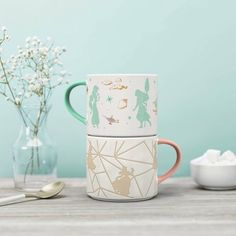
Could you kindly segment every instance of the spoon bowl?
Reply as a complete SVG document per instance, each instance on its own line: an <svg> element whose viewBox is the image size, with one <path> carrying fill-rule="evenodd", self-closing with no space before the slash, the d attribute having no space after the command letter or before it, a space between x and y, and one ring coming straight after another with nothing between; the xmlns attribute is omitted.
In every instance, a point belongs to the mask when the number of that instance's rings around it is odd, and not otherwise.
<svg viewBox="0 0 236 236"><path fill-rule="evenodd" d="M27 193L26 192L25 197L34 197L42 199L45 199L54 197L60 193L63 189L65 185L63 182L59 181L51 183L47 185L46 185L39 190L38 192L32 193Z"/></svg>

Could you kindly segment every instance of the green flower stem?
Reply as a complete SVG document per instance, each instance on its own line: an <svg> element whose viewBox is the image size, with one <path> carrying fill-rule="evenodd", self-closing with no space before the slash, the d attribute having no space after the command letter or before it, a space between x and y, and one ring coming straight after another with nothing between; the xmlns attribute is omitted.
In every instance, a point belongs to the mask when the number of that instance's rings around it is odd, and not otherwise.
<svg viewBox="0 0 236 236"><path fill-rule="evenodd" d="M19 105L17 103L13 92L9 83L5 68L3 64L2 60L0 57L0 62L3 72L4 76L6 80L6 84L11 94L13 100L17 108L18 109L21 116L23 120L25 126L27 127L27 124L25 120Z"/></svg>

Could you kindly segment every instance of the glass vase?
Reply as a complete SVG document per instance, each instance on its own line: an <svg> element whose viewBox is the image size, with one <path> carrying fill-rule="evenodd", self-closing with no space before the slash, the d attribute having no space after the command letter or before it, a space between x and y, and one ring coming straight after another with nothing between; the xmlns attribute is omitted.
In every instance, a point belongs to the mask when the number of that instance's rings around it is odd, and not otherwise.
<svg viewBox="0 0 236 236"><path fill-rule="evenodd" d="M13 171L15 188L19 190L26 191L37 191L43 186L55 180L57 176L56 177L57 161L57 153L55 148L48 134L46 123L47 123L47 119L50 109L44 108L31 106L18 109L18 112L20 116L22 123L20 131L18 137L13 146Z"/></svg>

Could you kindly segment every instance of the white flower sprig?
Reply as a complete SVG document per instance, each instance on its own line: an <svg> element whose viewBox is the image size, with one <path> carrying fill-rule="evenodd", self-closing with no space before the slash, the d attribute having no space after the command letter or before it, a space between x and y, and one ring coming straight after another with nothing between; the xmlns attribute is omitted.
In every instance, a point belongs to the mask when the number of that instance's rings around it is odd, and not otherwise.
<svg viewBox="0 0 236 236"><path fill-rule="evenodd" d="M58 47L54 46L54 42L49 38L44 42L37 37L28 37L25 41L24 46L18 46L17 53L6 60L3 60L2 55L2 46L10 37L6 28L2 27L0 31L0 95L4 96L6 100L11 102L16 105L21 114L24 114L24 104L28 101L32 100L37 103L39 110L39 122L41 117L41 114L47 110L48 101L54 89L59 86L68 82L67 76L70 74L63 69L63 65L61 61L61 57L67 50L63 47ZM39 124L32 122L36 128Z"/></svg>
<svg viewBox="0 0 236 236"><path fill-rule="evenodd" d="M11 56L8 60L2 60L2 45L10 38L6 28L2 27L0 31L0 85L1 83L0 92L1 95L5 96L6 100L12 102L19 107L27 100L37 98L39 103L46 105L53 89L63 84L68 83L67 77L69 74L63 68L60 58L66 51L66 49L62 47L55 47L53 41L49 38L44 42L35 36L26 38L24 46L18 46L18 50L16 54Z"/></svg>
<svg viewBox="0 0 236 236"><path fill-rule="evenodd" d="M0 30L1 33L0 44L1 47L1 44L5 41L10 39L10 35L9 37L7 30L5 26L2 26Z"/></svg>
<svg viewBox="0 0 236 236"><path fill-rule="evenodd" d="M58 47L54 47L52 40L48 39L46 43L43 42L38 38L34 36L26 39L25 45L22 47L18 46L18 51L16 55L11 56L7 63L10 66L13 77L22 86L18 86L18 92L17 97L22 103L25 98L29 98L33 96L43 97L47 98L51 94L51 90L69 81L65 78L69 75L65 70L62 69L62 63L60 60L61 55L66 52L65 48Z"/></svg>
<svg viewBox="0 0 236 236"><path fill-rule="evenodd" d="M24 178L24 183L28 173L33 173L34 167L34 160L37 159L37 167L40 168L40 156L39 147L41 143L39 136L39 130L49 111L49 100L54 89L63 84L68 83L67 77L70 74L64 70L61 58L66 51L65 47L58 47L54 46L54 42L49 38L44 42L37 37L36 36L27 38L23 46L18 46L17 52L8 59L4 60L3 57L3 46L10 38L10 37L6 28L2 27L0 30L0 96L3 96L8 101L15 105L25 126L30 139L27 144L32 149L29 156L29 160L26 166ZM30 112L27 106L31 107L33 103L33 107ZM28 115L33 111L33 115Z"/></svg>

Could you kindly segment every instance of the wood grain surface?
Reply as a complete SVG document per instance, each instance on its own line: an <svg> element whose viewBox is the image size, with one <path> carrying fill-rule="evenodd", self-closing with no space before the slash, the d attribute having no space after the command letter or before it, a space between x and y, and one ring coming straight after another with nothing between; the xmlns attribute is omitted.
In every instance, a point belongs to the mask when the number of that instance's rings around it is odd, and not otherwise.
<svg viewBox="0 0 236 236"><path fill-rule="evenodd" d="M154 199L142 202L120 203L95 201L86 196L85 187L86 183L84 179L63 179L66 184L66 188L58 198L47 200L32 200L0 207L0 236L23 236L50 235L55 236L92 235L117 235L122 236L129 235L151 235L200 236L205 235L236 236L236 191L211 191L198 189L190 178L173 178L161 184L159 195ZM0 179L0 197L8 196L18 193L13 188L12 180L8 179Z"/></svg>

